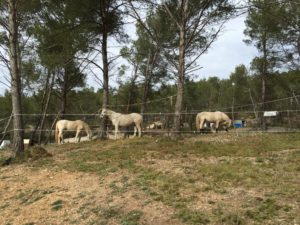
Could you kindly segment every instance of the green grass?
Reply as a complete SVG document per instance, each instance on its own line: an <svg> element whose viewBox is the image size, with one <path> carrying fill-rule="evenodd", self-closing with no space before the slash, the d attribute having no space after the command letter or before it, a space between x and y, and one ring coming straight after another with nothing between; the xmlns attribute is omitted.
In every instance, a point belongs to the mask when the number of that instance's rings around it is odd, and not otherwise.
<svg viewBox="0 0 300 225"><path fill-rule="evenodd" d="M160 203L172 210L175 219L179 220L184 224L234 224L238 225L251 224L275 224L280 220L284 224L300 223L300 218L298 214L300 198L299 182L300 178L300 134L260 134L252 135L242 134L237 137L233 134L192 136L175 140L168 138L148 138L111 141L96 141L77 144L66 144L58 146L48 146L53 153L54 157L37 160L29 165L35 169L48 167L76 172L90 173L98 175L100 179L104 181L107 175L122 174L109 182L110 197L107 201L107 207L97 206L91 209L91 206L86 206L100 219L93 224L106 224L111 220L127 225L141 224L146 212L137 210L123 210L125 206L111 205L114 197L122 198L127 192L139 190L146 196L143 200L145 206ZM44 196L39 190L29 192L21 191L19 198L20 204L30 204ZM63 201L59 200L51 204L52 210L60 210L63 206ZM55 154L63 157L63 162L55 161ZM85 193L79 198L86 198ZM85 210L83 214L89 212Z"/></svg>
<svg viewBox="0 0 300 225"><path fill-rule="evenodd" d="M99 219L97 219L90 224L104 224L102 225L108 224L110 220L120 221L119 222L118 224L127 225L138 225L140 224L140 220L143 214L143 212L138 210L133 210L128 212L124 212L121 207L113 206L110 206L102 208L100 207L93 208L91 211L95 214L96 214Z"/></svg>
<svg viewBox="0 0 300 225"><path fill-rule="evenodd" d="M110 208L103 209L101 212L101 213L104 217L105 219L109 219L115 217L119 215L119 209L116 207L108 207Z"/></svg>
<svg viewBox="0 0 300 225"><path fill-rule="evenodd" d="M209 224L210 220L209 221L208 215L206 215L203 213L198 211L194 211L186 209L181 209L177 215L177 217L181 219L185 224L197 225L198 224Z"/></svg>
<svg viewBox="0 0 300 225"><path fill-rule="evenodd" d="M51 208L53 211L57 211L62 209L63 207L63 201L59 199L60 200L57 200L51 204Z"/></svg>
<svg viewBox="0 0 300 225"><path fill-rule="evenodd" d="M143 212L136 210L132 211L130 211L130 212L122 216L120 220L122 225L137 225L141 224L139 222L143 214Z"/></svg>
<svg viewBox="0 0 300 225"><path fill-rule="evenodd" d="M35 189L31 189L29 190L22 190L17 194L16 199L18 199L20 202L20 204L28 205L40 200L41 199L45 197L45 196L50 194L54 192L51 190L43 190Z"/></svg>
<svg viewBox="0 0 300 225"><path fill-rule="evenodd" d="M176 140L167 138L151 139L151 138L123 140L114 142L96 142L88 149L90 145L86 144L82 149L67 153L68 163L63 166L64 169L98 174L102 176L122 170L128 171L134 177L133 181L129 184L126 179L117 183L113 181L110 185L113 195L119 195L127 191L131 188L137 187L147 195L149 202L156 201L162 202L173 209L175 217L180 219L185 224L208 224L212 223L235 224L262 223L269 220L276 220L277 216L285 217L284 206L283 202L300 193L296 190L295 173L300 171L299 160L299 151L289 153L282 157L279 151L296 149L300 144L300 134L261 134L259 135L234 137L230 136L220 137L229 139L225 142L204 141L198 140L189 142L188 138ZM254 189L259 193L259 189L269 189L269 195L260 202L253 200L253 196L242 196L244 201L250 203L242 208L224 207L221 214L214 211L195 211L190 208L198 199L191 193L207 192L225 196L230 195L230 191L236 188L244 188L246 193L248 189ZM183 163L177 163L175 167L179 168L184 172L180 174L174 174L171 167L168 171L162 171L158 168L146 166L138 162L148 159L149 165L155 165L156 160L176 160ZM190 163L190 159L205 158L217 157L216 163ZM130 216L121 218L122 224L138 224L138 222L123 222L132 220ZM295 207L287 207L289 214L295 213ZM196 182L204 182L206 186L198 188ZM220 203L212 201L212 207L219 207ZM189 190L190 195L182 195L182 190ZM218 157L230 157L230 160L223 158L218 161Z"/></svg>
<svg viewBox="0 0 300 225"><path fill-rule="evenodd" d="M263 222L263 221L268 219L275 218L278 214L278 212L281 208L276 202L274 199L270 199L268 198L255 203L257 204L256 207L252 210L247 210L245 213L246 217L259 222Z"/></svg>
<svg viewBox="0 0 300 225"><path fill-rule="evenodd" d="M126 176L123 176L119 181L115 180L111 182L109 186L112 190L112 194L116 194L120 195L128 191L131 186L131 184L128 179L130 179Z"/></svg>
<svg viewBox="0 0 300 225"><path fill-rule="evenodd" d="M3 203L5 204L1 204L0 207L0 212L6 208L10 206L10 204L8 203Z"/></svg>

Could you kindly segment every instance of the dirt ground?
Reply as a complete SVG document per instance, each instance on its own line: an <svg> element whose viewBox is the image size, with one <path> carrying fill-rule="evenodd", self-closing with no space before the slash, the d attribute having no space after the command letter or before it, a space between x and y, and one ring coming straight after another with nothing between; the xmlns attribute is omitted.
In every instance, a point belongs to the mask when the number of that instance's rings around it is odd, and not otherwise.
<svg viewBox="0 0 300 225"><path fill-rule="evenodd" d="M257 156L249 150L249 156L234 152L227 155L225 147L240 146L239 137L203 135L199 137L193 137L179 141L173 141L161 139L145 139L109 141L104 142L94 141L89 143L77 144L52 145L46 149L54 156L44 161L30 162L19 165L0 167L0 224L6 225L53 224L57 225L70 224L110 224L134 225L141 224L169 225L194 224L289 224L292 220L294 225L299 223L295 213L299 209L299 198L293 198L293 194L300 193L295 188L299 182L297 160L291 156L300 154L299 148L287 148L294 145L290 143L279 148L269 147L272 151ZM252 143L257 142L267 149L266 144L252 134ZM245 166L243 174L246 178L237 176L234 172ZM271 184L275 179L278 183L275 191ZM285 162L291 164L287 169L282 167ZM204 149L207 145L211 147L209 151ZM279 186L285 182L290 186ZM257 178L255 173L262 173ZM254 167L255 171L247 170ZM249 178L258 180L254 182ZM264 211L262 215L259 210ZM285 175L284 179L281 170ZM235 165L240 163L240 167Z"/></svg>
<svg viewBox="0 0 300 225"><path fill-rule="evenodd" d="M28 224L53 224L57 225L74 224L120 224L120 221L113 219L114 214L126 215L132 212L142 213L143 217L140 221L141 224L155 224L159 225L170 224L182 224L179 220L173 218L173 210L162 203L152 201L140 190L134 188L121 194L113 195L112 183L122 185L119 181L128 173L125 171L119 171L108 175L102 178L95 174L78 172L70 172L66 170L59 171L55 168L51 168L41 169L33 168L29 165L19 165L0 168L0 224L6 225L10 224L15 225ZM124 221L122 224L136 224ZM62 161L60 154L56 159Z"/></svg>

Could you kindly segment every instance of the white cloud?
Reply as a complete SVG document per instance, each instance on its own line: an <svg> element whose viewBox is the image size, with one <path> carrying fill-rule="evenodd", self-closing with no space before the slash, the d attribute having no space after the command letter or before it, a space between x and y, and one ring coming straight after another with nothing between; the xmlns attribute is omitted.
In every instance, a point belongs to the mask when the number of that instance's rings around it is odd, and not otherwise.
<svg viewBox="0 0 300 225"><path fill-rule="evenodd" d="M243 41L245 38L243 32L245 28L245 24L244 23L245 17L239 17L232 20L227 23L224 30L216 42L212 46L205 55L204 55L199 59L199 63L203 68L196 73L199 74L198 78L206 78L212 76L216 76L220 78L228 78L231 72L233 72L236 66L240 64L249 65L251 61L257 54L257 50L251 46L247 46Z"/></svg>

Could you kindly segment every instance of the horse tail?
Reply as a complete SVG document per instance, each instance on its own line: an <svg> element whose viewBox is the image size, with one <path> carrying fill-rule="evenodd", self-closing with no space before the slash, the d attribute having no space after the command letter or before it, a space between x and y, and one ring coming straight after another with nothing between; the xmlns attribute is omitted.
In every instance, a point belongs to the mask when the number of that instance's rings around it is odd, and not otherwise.
<svg viewBox="0 0 300 225"><path fill-rule="evenodd" d="M200 129L200 116L201 115L197 114L196 119L196 128L198 132Z"/></svg>
<svg viewBox="0 0 300 225"><path fill-rule="evenodd" d="M58 123L56 123L55 128L55 140L58 144Z"/></svg>
<svg viewBox="0 0 300 225"><path fill-rule="evenodd" d="M143 131L143 116L141 117L141 121L140 125L141 127L141 131Z"/></svg>
<svg viewBox="0 0 300 225"><path fill-rule="evenodd" d="M84 123L84 128L87 134L87 136L88 134L91 139L92 137L92 132L90 128L87 123Z"/></svg>

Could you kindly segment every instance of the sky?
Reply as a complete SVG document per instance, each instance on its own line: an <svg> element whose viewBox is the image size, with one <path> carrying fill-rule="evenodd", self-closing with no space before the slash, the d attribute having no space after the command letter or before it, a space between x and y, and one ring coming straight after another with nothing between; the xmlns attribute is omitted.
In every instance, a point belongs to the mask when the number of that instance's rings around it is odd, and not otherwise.
<svg viewBox="0 0 300 225"><path fill-rule="evenodd" d="M215 43L213 43L211 47L205 55L201 56L199 63L203 68L198 72L200 74L198 78L200 79L205 78L212 76L216 76L220 78L228 78L234 70L237 65L243 64L248 67L253 58L258 55L257 50L252 46L247 45L242 41L246 38L243 33L245 26L244 21L246 16L241 16L230 21L226 24L224 29L221 35Z"/></svg>
<svg viewBox="0 0 300 225"><path fill-rule="evenodd" d="M242 41L246 38L243 33L245 28L244 19L245 21L245 15L231 20L226 23L224 28L221 34L217 40L213 43L211 47L206 54L202 55L197 62L201 69L193 72L193 80L198 80L209 77L214 76L218 77L221 79L228 78L232 72L234 72L235 67L243 63L247 67L249 67L250 63L254 57L258 55L257 50L252 46L247 45ZM99 83L95 82L95 78L92 76L88 76L88 84L94 87L96 91L99 87ZM112 77L110 84L113 86L115 83L115 77ZM116 55L118 54L118 49L113 48L112 52ZM130 26L127 30L133 33L136 31ZM118 66L125 62L126 61L119 62ZM129 34L130 36L134 36L134 34Z"/></svg>
<svg viewBox="0 0 300 225"><path fill-rule="evenodd" d="M257 51L254 47L246 45L243 41L245 38L243 32L245 28L244 19L245 21L245 16L241 16L228 22L225 27L220 36L212 45L208 52L200 57L198 63L202 68L196 72L197 76L193 76L194 79L197 80L213 76L217 76L221 79L228 78L234 70L237 65L243 64L248 67L253 58L258 55ZM99 82L95 82L95 79L93 75L87 75L87 83L89 86L93 86L96 90L100 87ZM0 81L6 82L3 78L4 74L6 73L4 69L0 67ZM8 88L0 82L0 95L3 95L4 90ZM133 32L135 30L129 29Z"/></svg>

